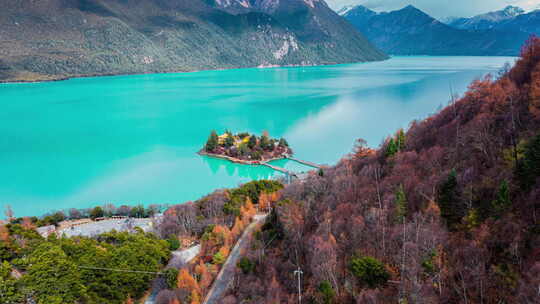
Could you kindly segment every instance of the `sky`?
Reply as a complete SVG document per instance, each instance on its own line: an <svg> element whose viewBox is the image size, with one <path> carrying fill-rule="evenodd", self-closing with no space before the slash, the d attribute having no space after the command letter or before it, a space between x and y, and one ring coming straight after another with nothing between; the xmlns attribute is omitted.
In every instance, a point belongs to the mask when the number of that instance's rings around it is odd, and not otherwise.
<svg viewBox="0 0 540 304"><path fill-rule="evenodd" d="M526 10L540 9L540 0L325 0L333 9L339 9L345 5L356 4L361 4L375 11L386 11L399 9L409 4L413 5L436 18L457 17L469 17L491 11L499 10L509 5L519 6Z"/></svg>

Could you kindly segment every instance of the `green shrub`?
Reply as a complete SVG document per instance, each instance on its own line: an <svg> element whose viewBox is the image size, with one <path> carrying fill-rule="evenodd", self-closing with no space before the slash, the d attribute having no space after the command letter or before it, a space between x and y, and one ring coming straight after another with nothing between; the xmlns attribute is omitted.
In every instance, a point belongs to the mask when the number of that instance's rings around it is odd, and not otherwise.
<svg viewBox="0 0 540 304"><path fill-rule="evenodd" d="M334 303L335 293L333 289L331 284L326 280L322 282L321 282L319 286L318 287L319 292L322 294L324 304L330 304Z"/></svg>
<svg viewBox="0 0 540 304"><path fill-rule="evenodd" d="M169 289L175 289L177 286L177 281L178 273L179 273L178 269L172 268L168 268L170 269L165 270L164 277L166 281L167 285Z"/></svg>
<svg viewBox="0 0 540 304"><path fill-rule="evenodd" d="M430 275L434 274L436 270L435 259L437 255L437 254L436 250L432 250L422 261L421 265L424 270L424 272Z"/></svg>
<svg viewBox="0 0 540 304"><path fill-rule="evenodd" d="M383 263L376 259L368 256L362 257L353 257L350 263L350 269L353 275L357 277L361 283L366 285L370 288L374 289L385 284L389 280L390 276L385 267Z"/></svg>
<svg viewBox="0 0 540 304"><path fill-rule="evenodd" d="M213 256L213 258L212 263L216 265L220 265L224 263L226 258L219 252Z"/></svg>
<svg viewBox="0 0 540 304"><path fill-rule="evenodd" d="M167 239L169 246L169 247L171 251L177 250L180 246L180 242L176 236L172 235Z"/></svg>
<svg viewBox="0 0 540 304"><path fill-rule="evenodd" d="M248 274L253 271L254 271L255 267L255 265L250 259L246 257L242 257L238 263L237 262L237 267L241 269L244 274Z"/></svg>

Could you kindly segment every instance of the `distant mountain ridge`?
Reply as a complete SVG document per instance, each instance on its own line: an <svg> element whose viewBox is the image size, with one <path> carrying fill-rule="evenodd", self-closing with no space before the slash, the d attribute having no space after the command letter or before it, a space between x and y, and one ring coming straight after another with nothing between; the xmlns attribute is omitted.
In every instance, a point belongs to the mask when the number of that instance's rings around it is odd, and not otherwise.
<svg viewBox="0 0 540 304"><path fill-rule="evenodd" d="M535 12L527 14L521 13L520 9L511 6L504 11L484 15L473 20L492 20L492 29L460 29L441 22L415 7L411 5L395 11L378 13L360 5L346 11L343 16L378 47L389 54L398 55L507 55L511 56L518 55L522 44L531 34L537 32L539 17ZM473 21L467 22L461 22L465 24L473 24Z"/></svg>
<svg viewBox="0 0 540 304"><path fill-rule="evenodd" d="M25 1L4 1L0 16L0 81L45 80L78 76L135 73L192 71L196 70L263 66L331 64L368 61L385 59L386 55L374 47L347 22L329 8L323 0L53 0Z"/></svg>
<svg viewBox="0 0 540 304"><path fill-rule="evenodd" d="M513 6L508 6L504 9L499 11L491 12L484 14L478 15L471 18L460 18L456 19L449 23L450 26L460 29L481 30L491 29L495 27L502 21L508 20L525 13L525 10L519 7Z"/></svg>
<svg viewBox="0 0 540 304"><path fill-rule="evenodd" d="M522 14L510 19L502 21L495 25L494 29L498 30L515 31L520 31L529 33L534 34L540 34L540 10L536 10L526 14Z"/></svg>

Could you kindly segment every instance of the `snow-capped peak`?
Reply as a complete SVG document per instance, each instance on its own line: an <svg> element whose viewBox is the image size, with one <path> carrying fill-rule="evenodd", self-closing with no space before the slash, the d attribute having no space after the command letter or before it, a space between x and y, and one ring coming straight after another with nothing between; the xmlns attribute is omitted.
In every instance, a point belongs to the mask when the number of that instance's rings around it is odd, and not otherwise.
<svg viewBox="0 0 540 304"><path fill-rule="evenodd" d="M355 5L346 5L344 6L340 9L337 11L337 15L338 14L342 16L349 12L351 10L355 8Z"/></svg>
<svg viewBox="0 0 540 304"><path fill-rule="evenodd" d="M503 12L506 16L513 17L517 16L526 12L525 11L521 8L516 6L507 6L503 11Z"/></svg>

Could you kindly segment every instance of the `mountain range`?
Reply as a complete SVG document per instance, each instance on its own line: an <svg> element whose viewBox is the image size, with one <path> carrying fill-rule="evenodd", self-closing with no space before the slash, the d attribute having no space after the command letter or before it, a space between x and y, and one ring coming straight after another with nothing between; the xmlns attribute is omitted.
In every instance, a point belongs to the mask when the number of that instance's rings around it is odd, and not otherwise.
<svg viewBox="0 0 540 304"><path fill-rule="evenodd" d="M490 12L469 18L457 18L448 23L450 26L461 29L483 30L492 29L502 22L513 19L515 17L525 13L525 11L521 8L513 6L507 6L505 9L493 12Z"/></svg>
<svg viewBox="0 0 540 304"><path fill-rule="evenodd" d="M343 16L379 48L389 54L400 55L504 55L513 56L518 55L522 44L531 34L540 33L540 9L526 14L522 9L515 7L508 7L501 11L481 15L470 18L461 18L453 20L446 24L437 20L419 9L411 5L399 10L379 13L359 5L352 8L345 8L340 11Z"/></svg>
<svg viewBox="0 0 540 304"><path fill-rule="evenodd" d="M386 59L386 55L374 47L345 20L331 10L323 0L47 0L37 1L23 0L19 1L4 1L0 13L0 81L18 81L51 80L77 76L138 73L196 71L194 70L284 65L311 65L369 61Z"/></svg>

